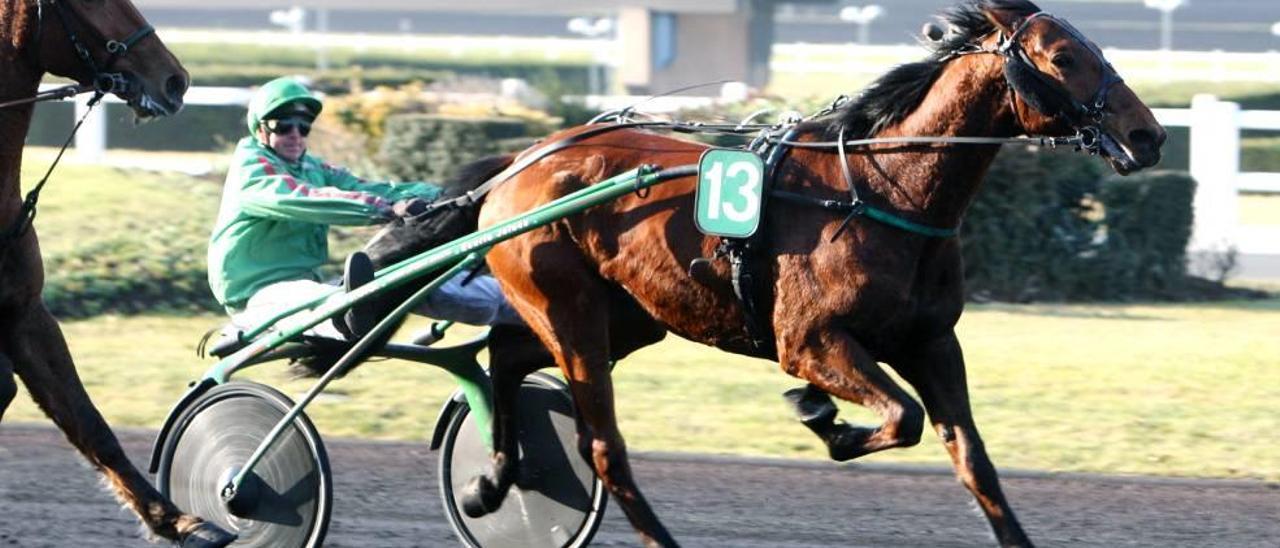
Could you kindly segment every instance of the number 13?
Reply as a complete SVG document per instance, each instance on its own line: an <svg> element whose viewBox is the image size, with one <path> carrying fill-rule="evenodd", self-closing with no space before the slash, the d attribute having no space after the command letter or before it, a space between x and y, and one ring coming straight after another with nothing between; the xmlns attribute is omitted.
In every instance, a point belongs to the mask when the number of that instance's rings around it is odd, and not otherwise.
<svg viewBox="0 0 1280 548"><path fill-rule="evenodd" d="M761 199L755 190L760 184L763 175L755 164L748 162L733 162L726 171L723 163L717 162L707 174L709 181L711 185L709 189L710 194L707 204L707 218L712 220L719 219L721 210L729 220L736 222L747 222L757 217ZM721 202L721 192L725 177L732 178L745 173L747 182L738 187L738 192L745 200L744 206L740 211L729 201Z"/></svg>

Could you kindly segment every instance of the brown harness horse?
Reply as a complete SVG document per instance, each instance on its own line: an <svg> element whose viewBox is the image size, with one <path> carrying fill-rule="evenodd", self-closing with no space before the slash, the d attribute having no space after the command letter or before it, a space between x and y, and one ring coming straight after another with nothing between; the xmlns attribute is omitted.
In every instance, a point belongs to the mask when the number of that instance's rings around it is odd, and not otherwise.
<svg viewBox="0 0 1280 548"><path fill-rule="evenodd" d="M667 332L725 350L777 361L785 372L811 383L809 399L823 400L826 393L871 408L884 422L873 428L819 421L809 425L823 437L834 457L844 459L919 442L926 417L952 457L959 480L972 492L1002 546L1031 545L1006 501L971 415L963 358L954 330L964 305L960 245L956 238L925 235L867 217L853 218L792 200L774 200L766 210L759 250L770 293L764 312L771 345L754 345L726 263L718 260L702 277L689 274L690 261L714 255L718 239L701 235L694 225L694 180L688 176L565 219L496 246L487 259L511 301L570 382L579 417L580 448L647 545L676 546L633 481L615 414L610 362L663 338ZM1000 146L939 142L879 143L837 152L831 139L936 136L948 138L1081 135L1122 174L1156 164L1166 132L1103 58L1100 51L1073 27L1024 0L971 0L944 14L952 30L929 59L892 70L851 103L798 125L772 182L774 190L832 201L846 200L853 189L865 205L919 227L957 227ZM666 168L696 163L705 146L633 128L591 135L533 163L487 195L478 224L489 226L641 164ZM466 508L473 517L494 510L518 475L514 386L536 361L506 360L504 329L494 335L495 439L494 472L471 483ZM919 404L880 367L888 365L917 390ZM592 129L577 128L547 138L548 148Z"/></svg>
<svg viewBox="0 0 1280 548"><path fill-rule="evenodd" d="M86 394L58 325L42 303L43 269L35 227L31 226L37 193L22 200L19 177L24 139L32 118L32 100L47 97L37 93L40 80L46 72L77 80L80 88L114 93L126 101L140 117L173 114L181 108L189 76L129 0L0 0L0 417L16 394L15 374L22 380L38 406L61 428L71 443L106 477L120 500L129 507L155 535L194 547L213 547L229 545L236 537L194 516L185 514L157 492L127 458L111 430Z"/></svg>

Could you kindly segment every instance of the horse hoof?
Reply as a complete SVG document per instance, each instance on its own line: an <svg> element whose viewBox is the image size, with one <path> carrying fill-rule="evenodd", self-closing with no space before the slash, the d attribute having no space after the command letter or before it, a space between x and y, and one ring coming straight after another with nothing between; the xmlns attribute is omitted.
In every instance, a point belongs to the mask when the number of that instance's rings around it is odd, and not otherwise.
<svg viewBox="0 0 1280 548"><path fill-rule="evenodd" d="M209 522L202 522L183 536L181 543L182 548L223 548L235 541L239 537Z"/></svg>
<svg viewBox="0 0 1280 548"><path fill-rule="evenodd" d="M843 422L833 426L823 437L828 449L830 458L839 462L848 461L868 453L865 447L866 439L876 431L869 428L852 426Z"/></svg>
<svg viewBox="0 0 1280 548"><path fill-rule="evenodd" d="M496 486L486 476L477 476L468 482L462 492L462 507L468 517L477 518L487 515L499 509L502 501Z"/></svg>

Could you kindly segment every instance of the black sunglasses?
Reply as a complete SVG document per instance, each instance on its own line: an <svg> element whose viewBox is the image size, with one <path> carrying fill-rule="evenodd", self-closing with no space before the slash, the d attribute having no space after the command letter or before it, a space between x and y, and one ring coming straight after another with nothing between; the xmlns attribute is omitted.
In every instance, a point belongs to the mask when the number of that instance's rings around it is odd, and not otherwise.
<svg viewBox="0 0 1280 548"><path fill-rule="evenodd" d="M307 137L311 130L311 122L301 119L291 118L282 120L276 119L264 120L263 125L271 132L278 135L285 135L291 133L294 129L298 130L301 136Z"/></svg>

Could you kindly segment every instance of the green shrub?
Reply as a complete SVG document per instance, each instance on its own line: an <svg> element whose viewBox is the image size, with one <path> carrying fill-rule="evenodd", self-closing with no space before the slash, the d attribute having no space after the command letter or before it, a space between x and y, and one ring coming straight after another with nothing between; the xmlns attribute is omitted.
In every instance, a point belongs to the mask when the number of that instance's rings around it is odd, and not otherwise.
<svg viewBox="0 0 1280 548"><path fill-rule="evenodd" d="M179 113L170 117L150 119L139 125L129 107L119 104L106 104L98 107L106 109L108 147L115 148L174 151L211 151L226 150L247 133L244 108L237 106L188 105ZM40 105L36 111L26 140L28 144L42 146L62 146L73 127L73 105L66 103Z"/></svg>
<svg viewBox="0 0 1280 548"><path fill-rule="evenodd" d="M488 155L519 150L530 144L528 137L531 133L540 133L543 128L531 128L531 123L522 119L506 118L473 119L435 115L407 114L388 117L382 143L378 154L382 172L395 179L438 181L446 179L456 168Z"/></svg>
<svg viewBox="0 0 1280 548"><path fill-rule="evenodd" d="M1099 283L1092 286L1089 297L1113 300L1131 299L1136 297L1175 298L1183 291L1186 274L1186 248L1190 238L1193 222L1193 203L1196 182L1184 172L1157 171L1136 174L1125 177L1112 174L1101 182L1100 198L1105 207L1105 239L1097 255Z"/></svg>
<svg viewBox="0 0 1280 548"><path fill-rule="evenodd" d="M86 242L66 252L47 254L45 258L46 281L43 296L46 305L55 316L62 318L82 318L107 313L131 314L157 310L190 312L220 310L208 287L205 257L208 227L196 219L168 219L164 222Z"/></svg>
<svg viewBox="0 0 1280 548"><path fill-rule="evenodd" d="M1095 159L1069 152L1007 147L997 156L961 228L968 292L975 298L1017 302L1065 299L1081 286L1091 282L1078 266L1080 258L1091 251L1098 225L1090 213L1095 207L1090 199L1105 168Z"/></svg>
<svg viewBox="0 0 1280 548"><path fill-rule="evenodd" d="M1185 252L1193 222L1192 211L1195 183L1186 173L1167 171L1146 172L1123 177L1116 175L1104 176L1108 169L1098 160L1077 154L1008 148L998 156L967 216L962 232L968 291L973 298L1020 302L1075 300L1183 299L1193 297L1185 269Z"/></svg>

